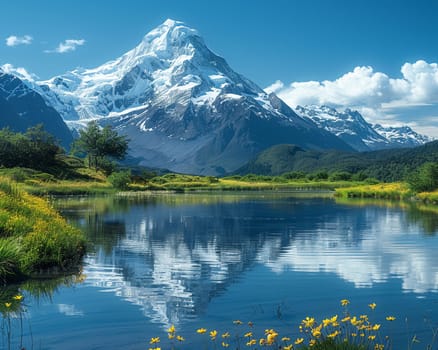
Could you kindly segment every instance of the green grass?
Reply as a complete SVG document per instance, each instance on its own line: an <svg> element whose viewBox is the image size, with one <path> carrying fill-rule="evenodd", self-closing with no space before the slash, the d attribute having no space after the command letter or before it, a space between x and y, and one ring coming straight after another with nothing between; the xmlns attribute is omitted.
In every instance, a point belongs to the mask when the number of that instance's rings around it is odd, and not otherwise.
<svg viewBox="0 0 438 350"><path fill-rule="evenodd" d="M206 191L231 191L286 190L327 190L332 191L336 188L344 187L362 183L363 182L341 181L318 180L298 179L290 179L280 176L235 176L222 178L218 178L210 176L200 176L176 174L166 174L166 175L155 177L145 182L138 182L130 185L129 189L138 191L145 190L163 190L184 192L205 190Z"/></svg>
<svg viewBox="0 0 438 350"><path fill-rule="evenodd" d="M348 198L374 198L385 199L402 200L411 198L413 194L406 183L382 183L381 184L369 185L362 185L343 188L337 188L335 195L339 197Z"/></svg>
<svg viewBox="0 0 438 350"><path fill-rule="evenodd" d="M49 205L46 200L31 195L22 190L17 184L6 178L0 178L0 281L6 283L24 276L30 276L49 269L58 272L66 271L79 264L84 253L85 247L85 240L82 232L71 226L53 209Z"/></svg>
<svg viewBox="0 0 438 350"><path fill-rule="evenodd" d="M424 192L417 194L417 197L424 202L437 205L438 203L438 190L436 190L432 192Z"/></svg>

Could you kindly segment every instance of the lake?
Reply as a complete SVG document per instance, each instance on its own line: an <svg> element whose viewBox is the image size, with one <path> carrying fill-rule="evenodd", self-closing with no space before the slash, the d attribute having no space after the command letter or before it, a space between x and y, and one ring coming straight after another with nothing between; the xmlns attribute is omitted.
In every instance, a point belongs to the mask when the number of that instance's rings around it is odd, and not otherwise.
<svg viewBox="0 0 438 350"><path fill-rule="evenodd" d="M21 343L27 349L148 349L150 337L160 336L162 350L171 348L166 331L172 323L186 340L177 349L195 349L204 347L208 334L195 334L199 327L234 332L238 326L242 334L248 330L247 321L254 322L253 331L261 337L265 328L274 328L282 335L299 336L298 325L308 315L320 320L337 314L342 317L341 299L350 299L349 311L357 315L366 313L382 326L382 335L390 334L395 349L407 349L407 342L415 335L422 341L413 348L424 349L433 336L430 327L438 327L438 210L409 204L385 202L336 200L329 194L269 193L236 193L151 195L142 197L58 198L53 204L70 222L84 230L91 244L80 275L48 281L38 280L16 286L25 297L26 311L2 322L2 349L19 349ZM397 317L393 323L384 320L389 314ZM378 305L373 312L367 305L373 302ZM237 318L245 323L240 326L233 325Z"/></svg>

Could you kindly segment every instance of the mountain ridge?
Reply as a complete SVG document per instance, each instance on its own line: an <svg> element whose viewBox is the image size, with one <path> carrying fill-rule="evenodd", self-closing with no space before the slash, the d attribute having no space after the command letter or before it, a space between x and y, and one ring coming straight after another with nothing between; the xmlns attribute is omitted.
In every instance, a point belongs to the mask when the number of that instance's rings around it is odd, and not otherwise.
<svg viewBox="0 0 438 350"><path fill-rule="evenodd" d="M373 125L367 122L361 114L357 111L346 108L342 113L334 108L327 106L320 106L310 105L308 106L297 106L295 110L299 115L316 123L319 127L331 132L343 140L358 151L370 151L384 149L410 147L415 147L433 140L425 135L420 135L407 126L399 127L387 127L377 124Z"/></svg>
<svg viewBox="0 0 438 350"><path fill-rule="evenodd" d="M0 128L8 127L13 131L20 132L24 132L30 127L42 124L45 130L55 136L64 147L68 148L73 140L71 132L57 111L46 103L45 99L36 91L29 87L27 83L22 80L15 75L7 73L0 68Z"/></svg>

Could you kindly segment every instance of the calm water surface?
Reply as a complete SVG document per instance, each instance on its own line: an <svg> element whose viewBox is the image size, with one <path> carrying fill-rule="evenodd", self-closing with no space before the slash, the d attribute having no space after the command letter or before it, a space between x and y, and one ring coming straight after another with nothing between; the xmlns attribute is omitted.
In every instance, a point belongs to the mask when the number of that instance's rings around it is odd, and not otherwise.
<svg viewBox="0 0 438 350"><path fill-rule="evenodd" d="M356 314L369 313L368 304L375 301L378 306L371 316L385 325L387 332L399 340L395 349L407 349L406 333L415 334L425 342L431 340L430 325L438 327L438 214L420 210L414 206L377 202L337 202L329 196L322 198L293 194L257 194L223 194L159 195L133 199L101 198L74 198L57 200L54 205L73 223L85 231L93 245L85 259L82 276L75 279L28 283L19 287L24 294L27 307L22 320L12 318L11 349L18 349L21 342L29 349L148 349L150 336L160 336L165 341L167 329L172 323L187 340L184 348L201 348L202 340L194 331L200 327L222 331L234 329L233 320L253 321L260 336L265 328L275 328L283 335L298 336L297 326L305 316L311 315L319 319L342 313L338 300L347 298L351 301L350 310ZM3 320L1 347L8 349L5 320ZM394 315L398 319L390 325L383 320L388 315Z"/></svg>

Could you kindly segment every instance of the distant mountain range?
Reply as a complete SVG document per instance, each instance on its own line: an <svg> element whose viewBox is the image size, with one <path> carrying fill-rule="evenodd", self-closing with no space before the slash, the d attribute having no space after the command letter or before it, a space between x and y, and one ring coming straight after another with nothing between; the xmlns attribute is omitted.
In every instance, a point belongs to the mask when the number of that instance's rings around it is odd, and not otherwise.
<svg viewBox="0 0 438 350"><path fill-rule="evenodd" d="M367 122L359 112L349 109L345 109L344 112L339 112L335 109L327 106L297 106L295 110L301 117L306 118L313 121L320 127L334 134L358 151L371 151L375 150L396 148L415 147L433 140L426 136L417 133L407 126L399 127L384 127L378 124L373 125Z"/></svg>
<svg viewBox="0 0 438 350"><path fill-rule="evenodd" d="M254 83L233 70L224 59L216 55L207 47L197 31L180 22L169 20L149 32L137 46L120 57L93 69L77 69L45 81L22 80L4 72L2 76L0 99L0 111L3 124L19 130L37 120L44 122L46 129L62 139L66 145L71 141L71 134L65 123L73 130L84 127L90 120L97 120L102 125L110 124L130 139L129 159L132 164L168 169L178 172L211 175L219 175L231 172L241 167L262 151L277 144L293 144L305 150L325 150L360 151L394 147L416 146L428 140L409 129L386 129L368 124L358 112L347 110L341 113L327 107L299 107L296 113L274 94L268 94ZM20 89L15 89L14 84L20 85Z"/></svg>

